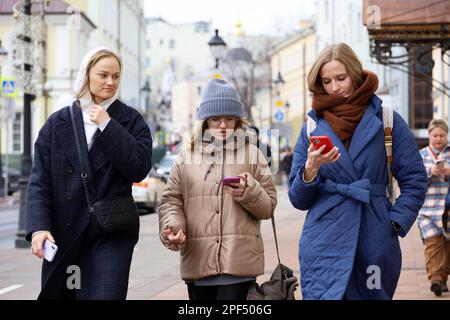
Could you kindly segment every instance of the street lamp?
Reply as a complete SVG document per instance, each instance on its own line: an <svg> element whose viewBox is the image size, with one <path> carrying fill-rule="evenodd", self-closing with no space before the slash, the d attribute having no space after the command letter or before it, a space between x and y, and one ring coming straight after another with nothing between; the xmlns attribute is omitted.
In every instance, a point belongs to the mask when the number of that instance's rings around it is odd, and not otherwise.
<svg viewBox="0 0 450 320"><path fill-rule="evenodd" d="M5 185L5 181L3 177L1 153L1 145L2 139L1 134L2 132L0 127L0 198L4 195L6 199L7 191L7 186ZM3 64L6 60L8 52L7 52L5 48L2 47L1 40L0 41L0 86L1 84L1 69ZM3 121L1 109L1 104L0 107L0 123Z"/></svg>
<svg viewBox="0 0 450 320"><path fill-rule="evenodd" d="M275 86L277 102L278 103L280 96L281 87L285 82L281 75L280 71L278 71L277 78L273 80L270 81L273 82ZM270 106L269 110L270 112L269 123L270 127L272 127L273 109L273 100L272 85L270 85Z"/></svg>
<svg viewBox="0 0 450 320"><path fill-rule="evenodd" d="M275 85L277 94L277 98L278 97L280 96L280 92L282 85L284 85L285 82L283 78L282 77L280 72L278 72L277 78L274 80L273 81Z"/></svg>
<svg viewBox="0 0 450 320"><path fill-rule="evenodd" d="M218 29L215 29L215 34L210 40L208 43L209 46L213 57L215 60L215 68L218 69L219 67L219 60L223 58L225 56L226 48L226 44L220 36L218 35L219 31Z"/></svg>
<svg viewBox="0 0 450 320"><path fill-rule="evenodd" d="M148 79L147 79L144 85L140 90L145 96L145 112L146 120L148 121L150 113L149 111L150 103L149 104L151 89L150 84Z"/></svg>
<svg viewBox="0 0 450 320"><path fill-rule="evenodd" d="M32 39L29 35L31 34L31 9L32 5L31 0L24 0L23 5L24 22L23 25L23 34L19 35L21 40L23 41L23 48L22 46L24 60L23 69L25 82L23 84L24 91L23 98L23 151L21 159L21 176L19 180L20 192L20 203L18 229L16 236L15 243L15 248L29 248L29 243L25 240L27 197L27 189L31 167L31 103L35 96L33 94L33 88L31 82L31 75L33 71L32 58Z"/></svg>

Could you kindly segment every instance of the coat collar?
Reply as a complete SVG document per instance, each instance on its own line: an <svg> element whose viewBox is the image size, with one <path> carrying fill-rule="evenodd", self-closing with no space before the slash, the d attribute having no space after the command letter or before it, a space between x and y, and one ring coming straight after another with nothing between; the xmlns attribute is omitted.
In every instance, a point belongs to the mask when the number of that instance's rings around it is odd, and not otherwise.
<svg viewBox="0 0 450 320"><path fill-rule="evenodd" d="M78 168L78 172L81 172L81 167L74 134L70 115L69 106L61 110L59 117L65 121L55 127L55 134L62 146L68 160L74 168ZM89 183L91 190L96 190L93 188L92 175L92 170L88 158L88 151L81 110L75 103L73 106L75 122L79 140L81 152L81 155L85 170L88 175Z"/></svg>
<svg viewBox="0 0 450 320"><path fill-rule="evenodd" d="M89 155L89 159L93 174L99 171L109 160L109 159L103 151L94 140L88 153ZM110 117L116 121L124 125L130 120L130 114L124 104L117 100L112 104L111 104L107 110Z"/></svg>
<svg viewBox="0 0 450 320"><path fill-rule="evenodd" d="M74 114L83 158L90 182L94 174L106 164L109 160L104 153L94 141L89 151L88 150L82 115L82 110L74 105ZM56 127L56 134L62 145L69 161L75 168L80 168L77 150L70 117L69 107L68 107L60 111L59 118L64 121ZM130 119L130 114L124 106L124 104L118 100L115 100L107 110L110 117L122 124L127 123Z"/></svg>
<svg viewBox="0 0 450 320"><path fill-rule="evenodd" d="M350 158L354 161L362 151L376 135L380 130L383 126L383 121L377 116L381 109L381 105L382 101L378 97L374 96L370 101L362 118L354 131L350 146L349 151Z"/></svg>

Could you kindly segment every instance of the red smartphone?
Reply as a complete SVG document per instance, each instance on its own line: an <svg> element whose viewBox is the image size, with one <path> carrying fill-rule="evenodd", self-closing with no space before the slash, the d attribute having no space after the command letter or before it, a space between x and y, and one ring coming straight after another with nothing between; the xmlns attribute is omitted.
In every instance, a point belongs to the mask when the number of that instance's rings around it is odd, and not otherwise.
<svg viewBox="0 0 450 320"><path fill-rule="evenodd" d="M310 139L310 143L314 146L312 147L316 150L323 146L324 145L326 146L324 150L320 153L323 154L325 154L332 150L334 146L331 140L328 136L311 136Z"/></svg>
<svg viewBox="0 0 450 320"><path fill-rule="evenodd" d="M240 183L241 178L238 176L232 176L228 177L224 177L223 180L223 186L232 186L229 184L234 183Z"/></svg>

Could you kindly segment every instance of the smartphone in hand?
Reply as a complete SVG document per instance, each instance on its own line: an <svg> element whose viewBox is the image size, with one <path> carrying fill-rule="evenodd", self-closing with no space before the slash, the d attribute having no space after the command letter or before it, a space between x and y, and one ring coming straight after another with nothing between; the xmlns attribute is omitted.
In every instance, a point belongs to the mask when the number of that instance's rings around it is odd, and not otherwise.
<svg viewBox="0 0 450 320"><path fill-rule="evenodd" d="M52 242L47 239L44 241L43 248L44 257L47 261L52 262L56 253L58 249L58 246Z"/></svg>
<svg viewBox="0 0 450 320"><path fill-rule="evenodd" d="M242 179L238 176L233 176L229 177L224 177L223 180L223 186L228 186L236 188L237 187L231 186L231 183L240 183L240 179Z"/></svg>
<svg viewBox="0 0 450 320"><path fill-rule="evenodd" d="M443 169L445 165L445 159L439 159L437 160L436 161L436 167L439 169Z"/></svg>
<svg viewBox="0 0 450 320"><path fill-rule="evenodd" d="M310 138L310 142L313 146L314 150L317 150L324 145L326 146L324 150L320 153L323 154L325 154L332 150L334 146L331 140L328 136L311 136Z"/></svg>

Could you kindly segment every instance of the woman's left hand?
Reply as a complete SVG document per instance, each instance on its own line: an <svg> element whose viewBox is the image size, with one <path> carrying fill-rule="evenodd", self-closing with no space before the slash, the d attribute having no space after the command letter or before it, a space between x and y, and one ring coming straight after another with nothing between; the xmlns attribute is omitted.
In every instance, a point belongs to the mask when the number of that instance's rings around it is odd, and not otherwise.
<svg viewBox="0 0 450 320"><path fill-rule="evenodd" d="M224 189L225 192L230 194L235 197L242 197L243 193L244 193L247 186L247 177L245 174L244 176L240 176L241 179L239 183L232 183L228 186L225 186Z"/></svg>
<svg viewBox="0 0 450 320"><path fill-rule="evenodd" d="M446 168L442 169L442 174L446 177L450 176L450 168Z"/></svg>
<svg viewBox="0 0 450 320"><path fill-rule="evenodd" d="M101 124L110 119L110 117L105 108L101 106L97 105L94 104L91 109L89 113L90 117L90 120L96 124L97 126Z"/></svg>

